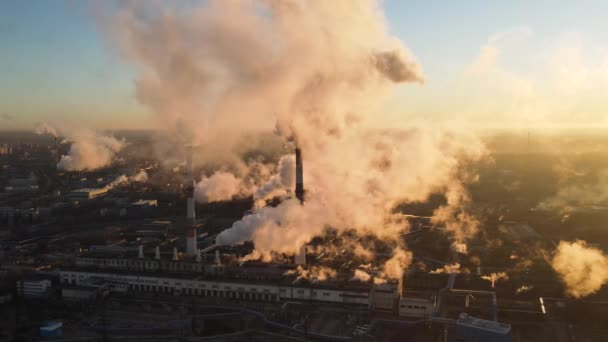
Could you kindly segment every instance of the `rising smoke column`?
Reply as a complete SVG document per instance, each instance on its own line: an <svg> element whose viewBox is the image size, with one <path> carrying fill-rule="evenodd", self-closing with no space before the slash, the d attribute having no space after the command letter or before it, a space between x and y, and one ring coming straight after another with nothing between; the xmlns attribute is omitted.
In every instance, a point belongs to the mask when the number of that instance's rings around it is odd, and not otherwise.
<svg viewBox="0 0 608 342"><path fill-rule="evenodd" d="M276 127L285 140L294 139L303 151L307 196L304 206L295 200L288 200L276 207L259 208L216 237L219 244L232 244L252 240L259 253L268 256L275 252L291 254L330 226L338 230L355 229L362 233L375 235L399 245L398 233L408 228L406 222L393 218L392 210L397 203L404 201L423 201L432 193L446 191L448 185L458 183L454 172L463 156L477 158L484 153L478 140L446 133L430 127L408 127L400 129L380 130L376 127L388 127L378 108L397 83L424 83L421 68L398 38L390 35L379 2L372 0L260 0L248 1L208 1L195 8L157 7L147 2L136 2L123 6L110 25L113 36L123 55L137 70L136 95L139 102L151 109L166 127L175 127L179 133L188 128L194 143L209 143L221 150L229 149L230 143L245 132ZM404 246L395 246L393 256L386 265L385 274L397 279L412 259Z"/></svg>
<svg viewBox="0 0 608 342"><path fill-rule="evenodd" d="M551 260L551 264L554 269L561 277L567 288L567 293L576 298L585 297L598 291L602 286L608 282L608 257L601 250L588 246L586 242L581 240L573 242L560 241L556 253Z"/></svg>
<svg viewBox="0 0 608 342"><path fill-rule="evenodd" d="M117 153L121 151L127 143L123 140L120 140L110 135L83 127L62 127L58 129L46 123L41 123L35 129L36 134L50 134L56 138L60 136L65 137L65 142L70 142L71 144L68 154L61 157L57 165L57 169L69 171L91 170L107 166L112 163Z"/></svg>
<svg viewBox="0 0 608 342"><path fill-rule="evenodd" d="M242 192L242 181L229 172L218 171L209 177L203 177L195 186L194 195L197 202L202 203L231 200L230 199Z"/></svg>
<svg viewBox="0 0 608 342"><path fill-rule="evenodd" d="M124 140L119 140L112 136L103 134L92 130L84 129L70 131L65 134L67 139L72 143L67 155L62 156L57 165L57 169L69 171L90 170L96 169L110 165L113 161L117 153L121 151L126 144Z"/></svg>
<svg viewBox="0 0 608 342"><path fill-rule="evenodd" d="M48 134L53 136L54 137L58 137L58 134L56 129L49 124L44 122L39 124L38 124L35 129L35 133L40 135L43 134Z"/></svg>
<svg viewBox="0 0 608 342"><path fill-rule="evenodd" d="M274 197L285 195L287 191L293 189L295 185L295 159L292 155L282 156L279 161L276 174L275 174L263 185L256 190L254 194L255 199L263 202Z"/></svg>

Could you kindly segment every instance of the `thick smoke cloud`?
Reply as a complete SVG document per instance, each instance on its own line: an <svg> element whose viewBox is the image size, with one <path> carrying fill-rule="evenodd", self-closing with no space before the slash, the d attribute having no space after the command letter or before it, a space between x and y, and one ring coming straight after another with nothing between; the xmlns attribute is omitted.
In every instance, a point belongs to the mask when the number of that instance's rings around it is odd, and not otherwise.
<svg viewBox="0 0 608 342"><path fill-rule="evenodd" d="M587 246L587 242L580 240L573 242L560 241L556 253L552 259L551 264L554 269L561 277L567 288L567 293L576 298L585 297L598 291L602 286L608 282L608 257L599 249Z"/></svg>
<svg viewBox="0 0 608 342"><path fill-rule="evenodd" d="M122 150L127 143L123 140L119 140L112 136L96 131L87 128L65 127L58 129L46 123L42 123L35 128L36 134L49 134L55 137L65 137L65 142L71 143L70 148L67 155L62 155L56 167L61 170L72 171L91 170L96 169L110 165L114 161L116 154Z"/></svg>
<svg viewBox="0 0 608 342"><path fill-rule="evenodd" d="M268 182L256 190L253 197L257 200L264 201L271 198L284 195L295 186L295 157L290 155L282 157L279 161L276 174L272 176Z"/></svg>
<svg viewBox="0 0 608 342"><path fill-rule="evenodd" d="M90 170L96 169L110 165L113 161L117 153L121 151L126 144L124 140L119 140L111 136L102 134L91 130L83 129L84 130L73 131L69 132L66 136L71 143L71 145L67 155L63 155L57 165L58 169L69 171Z"/></svg>
<svg viewBox="0 0 608 342"><path fill-rule="evenodd" d="M388 278L399 278L411 260L411 254L398 238L398 233L408 228L407 221L397 218L392 211L396 203L425 200L432 193L460 190L456 171L462 158L478 158L485 153L480 142L471 136L449 133L426 127L409 127L387 130L377 129L387 126L378 110L397 82L422 83L424 79L420 67L399 39L390 35L379 2L371 0L298 1L256 0L250 1L208 1L195 8L157 7L147 2L135 2L123 7L110 25L122 55L137 68L136 96L140 103L150 108L167 127L175 127L178 133L196 144L206 144L225 151L243 133L260 129L275 129L287 140L294 139L303 152L306 199L304 206L294 199L284 201L278 207L260 207L217 237L218 244L232 244L252 240L258 252L268 258L273 252L292 254L328 227L342 231L353 229L391 241L396 247L384 270ZM462 201L450 202L449 210L439 221L448 223L457 238L465 238L474 230L457 222L472 220L456 208ZM294 181L283 177L281 170L267 188L262 186L256 196L265 198ZM222 192L226 198L237 192L236 179L231 179L229 191ZM284 170L291 170L293 162L284 158Z"/></svg>
<svg viewBox="0 0 608 342"><path fill-rule="evenodd" d="M203 177L202 180L195 185L194 193L196 201L203 203L229 200L240 193L242 188L242 181L236 177L232 173L219 171L208 177Z"/></svg>

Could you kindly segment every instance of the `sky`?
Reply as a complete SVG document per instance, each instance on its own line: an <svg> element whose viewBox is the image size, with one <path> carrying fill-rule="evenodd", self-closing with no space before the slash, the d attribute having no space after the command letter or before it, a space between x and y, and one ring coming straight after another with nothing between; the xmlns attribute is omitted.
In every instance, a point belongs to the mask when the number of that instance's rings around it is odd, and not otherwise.
<svg viewBox="0 0 608 342"><path fill-rule="evenodd" d="M383 0L383 6L391 32L403 41L422 66L426 80L424 85L403 85L398 87L382 109L393 121L427 121L444 125L476 125L485 127L572 126L599 126L608 124L608 99L604 96L608 83L608 1L565 1L423 1ZM94 14L94 1L52 0L2 0L0 4L0 129L30 129L42 121L72 120L107 129L152 128L151 114L134 99L135 71L110 48Z"/></svg>

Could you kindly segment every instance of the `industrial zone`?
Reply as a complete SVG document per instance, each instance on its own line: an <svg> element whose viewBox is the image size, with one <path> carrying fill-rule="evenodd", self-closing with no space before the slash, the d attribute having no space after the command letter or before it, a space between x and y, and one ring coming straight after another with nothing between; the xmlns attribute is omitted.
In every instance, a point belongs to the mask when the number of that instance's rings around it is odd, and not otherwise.
<svg viewBox="0 0 608 342"><path fill-rule="evenodd" d="M204 341L277 340L322 340L391 341L407 335L410 341L523 341L568 334L561 322L578 310L604 312L606 306L593 301L576 302L563 297L563 288L549 266L541 262L525 265L528 271L501 277L500 271L519 265L520 261L511 256L511 264L482 264L463 255L455 260L448 243L424 214L408 216L413 228L403 237L416 252L413 266L397 281L376 279L372 271L370 278L355 279L352 274L365 269L352 263L354 242L363 239L355 234L339 235L332 233L301 248L299 254L278 262L244 258L253 252L251 244L219 245L215 240L217 235L248 212L252 205L250 197L205 204L195 203L191 145L185 147L185 176L182 184L165 183L164 188L134 181L114 186L109 181L132 166L115 166L124 170L54 174L45 163L55 163L60 152L54 143L47 144L5 145L2 156L6 175L33 170L26 178L6 178L0 217L2 221L2 315L15 318L3 323L3 334L15 333L35 339L70 339L83 341L144 339L152 341L188 339ZM544 244L543 239L528 226L506 221L500 227L518 236L513 244ZM305 202L302 151L296 148L295 187L291 193L300 203ZM319 246L331 241L343 249L330 257ZM143 164L131 173L145 171L152 178L156 168L149 161L139 161ZM494 254L511 253L513 245L505 245L494 249ZM473 241L468 248L481 253L483 241ZM388 253L379 246L375 253L380 257ZM37 326L25 325L25 321L40 322ZM66 312L75 312L72 318L64 319ZM13 208L5 203L22 203ZM334 270L325 276L324 268ZM37 198L35 205L27 198Z"/></svg>

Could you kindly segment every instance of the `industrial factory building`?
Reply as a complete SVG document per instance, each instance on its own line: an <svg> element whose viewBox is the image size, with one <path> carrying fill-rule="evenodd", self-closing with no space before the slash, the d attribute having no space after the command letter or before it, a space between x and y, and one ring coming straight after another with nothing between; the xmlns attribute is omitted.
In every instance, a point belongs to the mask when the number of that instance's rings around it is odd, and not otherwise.
<svg viewBox="0 0 608 342"><path fill-rule="evenodd" d="M333 287L329 284L310 284L302 286L295 284L277 284L251 281L250 279L242 282L217 278L204 279L200 277L179 277L175 275L161 275L124 273L81 270L77 269L65 270L60 271L60 277L62 284L71 285L87 284L90 278L98 278L110 281L126 284L131 292L152 292L175 295L217 297L229 299L273 302L284 301L322 302L355 306L378 310L393 310L396 298L396 288L387 291L387 285L375 285L370 288L365 286L346 288Z"/></svg>
<svg viewBox="0 0 608 342"><path fill-rule="evenodd" d="M107 194L108 190L107 188L85 188L83 189L75 190L71 192L67 195L67 198L72 201L87 200L99 197Z"/></svg>

